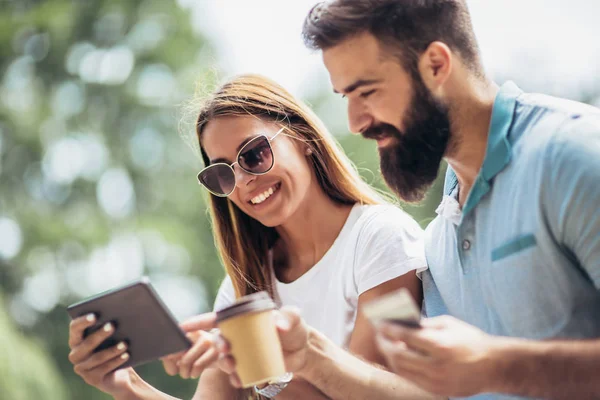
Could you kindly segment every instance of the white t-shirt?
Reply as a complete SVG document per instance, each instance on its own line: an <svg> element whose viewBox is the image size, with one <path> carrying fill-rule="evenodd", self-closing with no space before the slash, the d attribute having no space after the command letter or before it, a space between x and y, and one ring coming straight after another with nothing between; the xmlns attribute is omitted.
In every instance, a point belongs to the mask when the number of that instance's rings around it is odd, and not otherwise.
<svg viewBox="0 0 600 400"><path fill-rule="evenodd" d="M414 219L405 212L392 205L361 205L357 204L352 209L342 229L333 244L318 263L303 275L291 283L283 283L278 281L273 273L277 294L282 305L292 305L298 307L307 323L322 333L339 346L346 347L354 326L357 312L358 298L362 293L387 281L412 271L421 271L426 269L423 244L423 231ZM231 304L235 299L235 292L230 278L226 277L219 290L215 302L214 309L219 310Z"/></svg>

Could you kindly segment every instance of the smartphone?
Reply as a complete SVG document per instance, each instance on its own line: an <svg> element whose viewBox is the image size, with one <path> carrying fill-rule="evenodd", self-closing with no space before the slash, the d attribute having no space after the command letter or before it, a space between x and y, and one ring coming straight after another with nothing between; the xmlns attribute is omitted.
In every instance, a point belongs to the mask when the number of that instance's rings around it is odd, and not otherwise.
<svg viewBox="0 0 600 400"><path fill-rule="evenodd" d="M409 291L405 288L400 289L386 294L364 304L362 308L362 312L371 322L375 324L382 321L390 322L416 328L420 327L420 310Z"/></svg>
<svg viewBox="0 0 600 400"><path fill-rule="evenodd" d="M153 288L147 276L136 281L101 293L69 306L66 310L72 319L92 313L96 315L96 323L84 331L84 338L101 328L110 321L115 328L114 333L93 351L97 352L111 347L122 341L127 344L130 357L120 368L137 366L158 359L167 355L189 349L192 344L180 327L175 319Z"/></svg>

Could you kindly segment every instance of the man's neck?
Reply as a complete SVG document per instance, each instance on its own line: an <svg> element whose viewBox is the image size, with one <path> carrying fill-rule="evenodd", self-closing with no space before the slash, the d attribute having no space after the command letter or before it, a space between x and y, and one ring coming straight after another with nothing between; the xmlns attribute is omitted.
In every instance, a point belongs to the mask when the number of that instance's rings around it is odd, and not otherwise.
<svg viewBox="0 0 600 400"><path fill-rule="evenodd" d="M461 94L454 101L455 106L451 108L452 131L454 135L450 144L450 149L446 159L458 178L459 186L459 204L463 206L485 159L490 125L494 101L499 89L494 82L479 83L468 84L465 90L464 85Z"/></svg>

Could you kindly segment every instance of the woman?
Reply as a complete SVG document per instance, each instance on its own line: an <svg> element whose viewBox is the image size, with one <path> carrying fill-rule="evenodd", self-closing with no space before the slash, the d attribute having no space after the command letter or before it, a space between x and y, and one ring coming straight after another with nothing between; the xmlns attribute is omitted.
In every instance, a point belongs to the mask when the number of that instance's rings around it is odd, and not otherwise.
<svg viewBox="0 0 600 400"><path fill-rule="evenodd" d="M216 299L215 310L228 305L237 297L265 289L281 304L298 306L306 321L333 341L365 359L385 366L383 358L377 349L372 327L359 311L361 304L400 287L407 287L417 300L421 300L421 288L414 271L425 267L421 238L422 232L417 223L403 211L384 202L376 192L363 181L323 125L310 109L277 84L260 76L248 75L237 77L225 84L202 105L197 122L197 134L203 159L206 166L198 175L199 182L212 194L210 205L216 242L227 274ZM130 395L130 385L147 394L136 398L157 398L157 391L144 384L132 369L119 371L115 374L105 373L124 361L119 358L127 349L115 349L101 361L90 362L92 343L78 338L86 323L77 320L72 323L71 339L78 347L77 357L70 357L77 372L88 382L118 398ZM229 384L227 375L212 365L217 355L204 332L199 332L194 336L195 346L185 354L165 359L167 373L196 378L207 367L200 380L195 398L235 398L235 391ZM309 384L294 380L277 398L306 398L319 395Z"/></svg>

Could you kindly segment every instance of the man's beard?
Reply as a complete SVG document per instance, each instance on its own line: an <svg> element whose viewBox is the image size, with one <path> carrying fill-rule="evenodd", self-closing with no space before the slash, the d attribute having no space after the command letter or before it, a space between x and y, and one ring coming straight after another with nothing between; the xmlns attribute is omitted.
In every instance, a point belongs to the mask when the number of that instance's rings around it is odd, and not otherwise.
<svg viewBox="0 0 600 400"><path fill-rule="evenodd" d="M409 202L417 202L423 199L427 191L436 179L442 159L446 153L451 136L450 122L447 107L436 100L426 88L420 78L413 80L414 92L406 115L403 120L404 132L400 132L392 125L384 123L374 125L363 132L364 138L379 139L390 137L394 139L386 146L379 149L380 157L380 168L386 184L403 200Z"/></svg>

